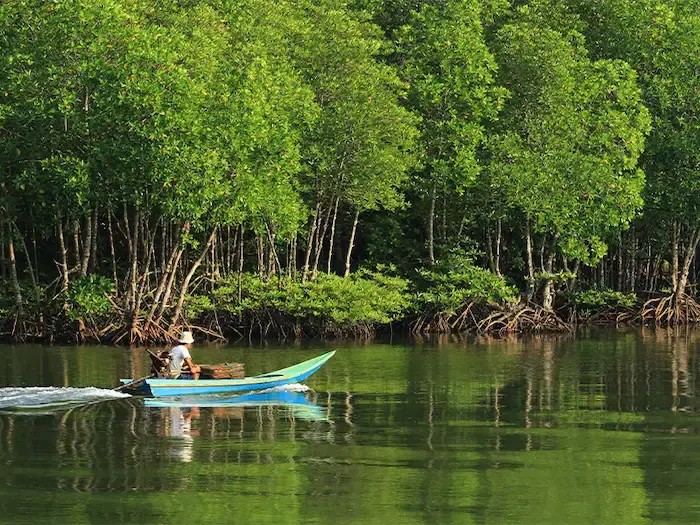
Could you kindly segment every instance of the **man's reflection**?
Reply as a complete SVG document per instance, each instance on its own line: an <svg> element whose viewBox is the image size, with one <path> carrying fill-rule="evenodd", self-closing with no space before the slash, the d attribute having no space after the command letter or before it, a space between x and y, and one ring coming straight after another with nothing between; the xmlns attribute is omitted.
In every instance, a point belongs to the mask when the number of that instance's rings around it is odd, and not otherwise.
<svg viewBox="0 0 700 525"><path fill-rule="evenodd" d="M199 408L195 407L190 408L168 407L169 425L166 426L169 430L168 435L173 438L178 438L172 441L170 451L171 457L182 462L191 462L193 454L193 436L198 436L198 431L192 431L191 426L193 416L195 419L199 418Z"/></svg>

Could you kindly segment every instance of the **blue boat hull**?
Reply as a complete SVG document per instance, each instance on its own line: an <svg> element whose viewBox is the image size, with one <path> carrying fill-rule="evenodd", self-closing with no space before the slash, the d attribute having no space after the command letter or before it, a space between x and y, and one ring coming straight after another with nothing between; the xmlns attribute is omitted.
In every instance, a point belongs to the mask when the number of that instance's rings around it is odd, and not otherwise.
<svg viewBox="0 0 700 525"><path fill-rule="evenodd" d="M125 390L130 393L158 397L229 393L262 390L300 382L312 375L334 355L335 350L299 364L287 368L261 375L242 379L194 380L164 379L147 379L133 388ZM131 379L121 379L121 384L126 384L132 381Z"/></svg>

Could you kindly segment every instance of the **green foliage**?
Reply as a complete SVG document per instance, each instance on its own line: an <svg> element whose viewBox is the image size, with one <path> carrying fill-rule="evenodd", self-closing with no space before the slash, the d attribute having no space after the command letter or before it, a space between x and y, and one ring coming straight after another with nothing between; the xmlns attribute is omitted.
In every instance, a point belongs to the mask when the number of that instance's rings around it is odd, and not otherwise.
<svg viewBox="0 0 700 525"><path fill-rule="evenodd" d="M74 320L103 315L109 313L112 309L112 304L108 296L114 292L113 281L103 276L93 275L77 278L71 283L71 287L67 293L66 298L66 302L69 307L66 313L69 319Z"/></svg>
<svg viewBox="0 0 700 525"><path fill-rule="evenodd" d="M401 29L397 37L398 58L403 76L410 85L407 95L407 103L421 115L421 143L427 172L426 183L434 182L461 192L473 182L480 170L476 153L484 138L484 121L495 119L506 95L505 89L495 85L497 64L486 44L481 19L483 4L475 0L451 0L439 5L426 2L413 14L410 24Z"/></svg>
<svg viewBox="0 0 700 525"><path fill-rule="evenodd" d="M378 272L360 271L346 278L321 273L316 280L303 283L282 277L275 277L265 280L253 274L243 274L241 281L241 301L238 300L238 284L235 277L223 282L211 293L211 305L209 309L229 312L240 316L261 315L265 316L265 312L314 325L330 324L340 326L350 326L355 324L372 325L386 324L399 318L409 305L408 282L402 278Z"/></svg>
<svg viewBox="0 0 700 525"><path fill-rule="evenodd" d="M576 274L572 272L568 271L561 271L556 273L540 272L535 273L535 279L539 281L544 281L548 280L558 284L564 283L569 280L576 278Z"/></svg>
<svg viewBox="0 0 700 525"><path fill-rule="evenodd" d="M569 294L569 302L575 306L577 310L583 315L589 315L592 313L609 309L626 308L632 308L639 302L639 298L633 293L624 293L606 289L601 290L589 289L591 290L579 291Z"/></svg>
<svg viewBox="0 0 700 525"><path fill-rule="evenodd" d="M420 282L414 299L417 307L421 311L433 311L454 314L460 308L471 302L480 303L496 303L500 304L516 302L519 298L518 290L492 272L474 265L472 258L465 256L453 255L443 260L438 262L435 267L419 269Z"/></svg>
<svg viewBox="0 0 700 525"><path fill-rule="evenodd" d="M645 101L653 120L653 127L642 162L647 178L645 201L647 205L645 226L652 230L668 230L672 222L695 226L700 218L700 122L700 100L697 89L700 76L700 3L696 0L681 1L671 0L647 0L636 2L617 0L602 3L591 0L576 0L573 4L586 22L593 52L599 56L619 58L628 62L637 72Z"/></svg>
<svg viewBox="0 0 700 525"><path fill-rule="evenodd" d="M533 21L532 8L520 9L513 22L506 25L498 32L497 51L503 81L510 85L511 96L489 142L491 188L503 195L508 205L520 210L533 221L534 231L561 236L557 249L571 257L593 265L605 252L603 239L612 232L627 226L641 208L644 173L636 167L650 127L649 113L642 103L635 72L626 63L616 60L591 61L582 35L576 31Z"/></svg>

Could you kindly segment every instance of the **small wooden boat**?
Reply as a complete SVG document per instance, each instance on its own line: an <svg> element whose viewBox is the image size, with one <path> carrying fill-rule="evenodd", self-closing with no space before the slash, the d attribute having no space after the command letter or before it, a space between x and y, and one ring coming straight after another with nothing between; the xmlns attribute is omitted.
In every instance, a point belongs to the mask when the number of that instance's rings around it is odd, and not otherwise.
<svg viewBox="0 0 700 525"><path fill-rule="evenodd" d="M144 395L155 397L209 394L262 390L294 383L302 381L314 373L334 355L336 351L332 351L325 354L283 369L256 376L239 379L202 379L198 380L145 378L141 380L125 379L120 379L124 391L131 394Z"/></svg>

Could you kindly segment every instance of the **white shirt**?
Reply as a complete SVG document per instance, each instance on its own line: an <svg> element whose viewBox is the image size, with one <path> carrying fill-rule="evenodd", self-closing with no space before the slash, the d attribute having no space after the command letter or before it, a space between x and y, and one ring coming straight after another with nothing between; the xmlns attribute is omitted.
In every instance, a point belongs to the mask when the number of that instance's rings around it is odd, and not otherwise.
<svg viewBox="0 0 700 525"><path fill-rule="evenodd" d="M186 358L191 358L190 352L186 346L182 345L178 345L172 349L169 367L169 372L175 372L180 373Z"/></svg>

